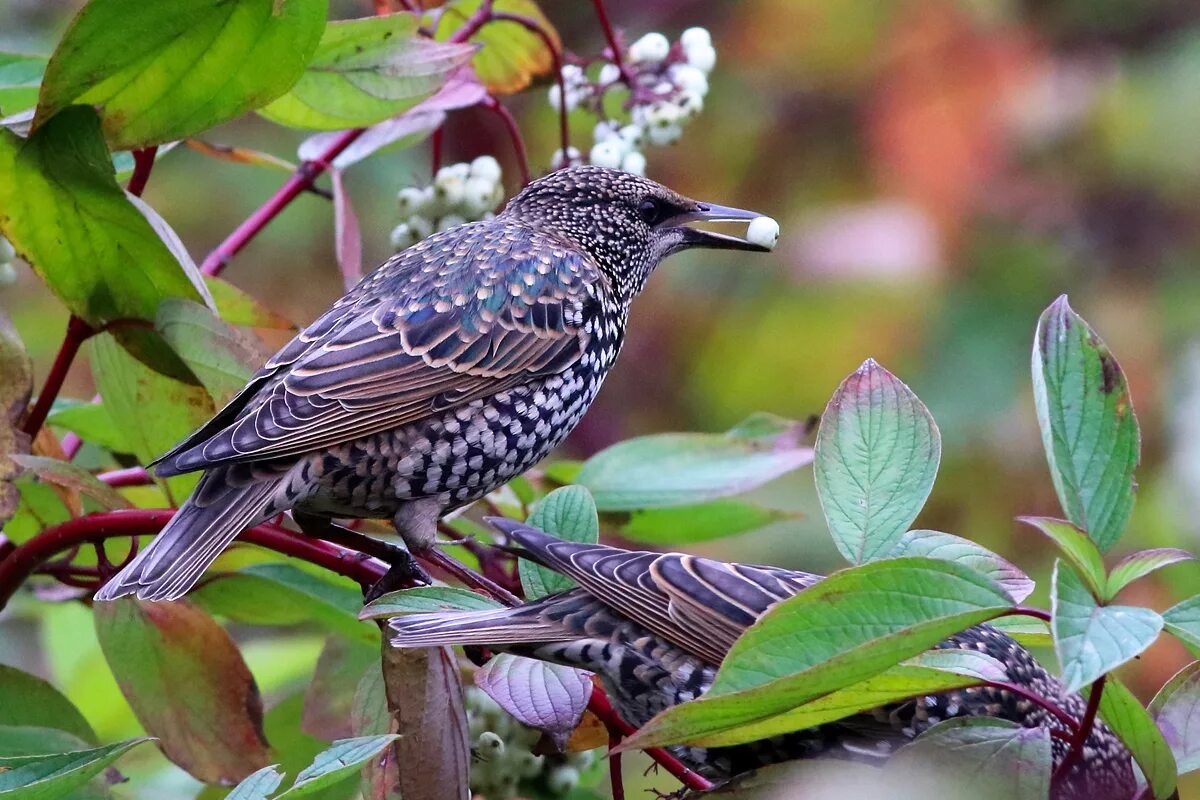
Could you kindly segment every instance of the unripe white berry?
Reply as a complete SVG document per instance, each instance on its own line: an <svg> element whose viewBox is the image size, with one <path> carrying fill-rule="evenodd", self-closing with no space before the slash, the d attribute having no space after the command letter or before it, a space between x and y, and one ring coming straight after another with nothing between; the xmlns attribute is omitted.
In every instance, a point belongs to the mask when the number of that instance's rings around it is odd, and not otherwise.
<svg viewBox="0 0 1200 800"><path fill-rule="evenodd" d="M546 777L547 788L553 793L559 795L567 794L578 785L580 776L578 770L569 766L559 766L550 771Z"/></svg>
<svg viewBox="0 0 1200 800"><path fill-rule="evenodd" d="M557 149L552 156L551 161L551 169L559 169L566 166L574 165L580 163L581 158L581 154L579 150L573 146L568 148L565 156L561 148Z"/></svg>
<svg viewBox="0 0 1200 800"><path fill-rule="evenodd" d="M432 221L427 217L420 215L412 215L406 222L409 227L418 241L426 238L432 234L434 227Z"/></svg>
<svg viewBox="0 0 1200 800"><path fill-rule="evenodd" d="M657 125L650 128L648 132L649 141L653 144L659 146L674 144L678 141L682 134L682 128L677 124L670 124L666 125Z"/></svg>
<svg viewBox="0 0 1200 800"><path fill-rule="evenodd" d="M411 226L405 223L399 223L391 232L389 236L390 242L395 250L398 251L405 249L416 243L418 239Z"/></svg>
<svg viewBox="0 0 1200 800"><path fill-rule="evenodd" d="M606 63L600 70L598 74L598 83L603 86L613 83L619 80L621 76L621 72L619 67L612 63Z"/></svg>
<svg viewBox="0 0 1200 800"><path fill-rule="evenodd" d="M637 149L644 143L644 130L640 125L630 124L621 128L619 132L620 139L631 149Z"/></svg>
<svg viewBox="0 0 1200 800"><path fill-rule="evenodd" d="M442 209L447 210L460 206L464 198L466 185L466 181L455 174L442 178L439 173L439 178L435 184L435 196Z"/></svg>
<svg viewBox="0 0 1200 800"><path fill-rule="evenodd" d="M712 47L712 41L710 32L705 27L692 27L684 30L680 37L680 44L686 50L698 47Z"/></svg>
<svg viewBox="0 0 1200 800"><path fill-rule="evenodd" d="M437 231L441 232L463 224L467 221L460 214L451 213L443 216L437 223Z"/></svg>
<svg viewBox="0 0 1200 800"><path fill-rule="evenodd" d="M621 169L627 172L643 176L645 175L646 165L646 158L640 151L634 150L625 155L621 162Z"/></svg>
<svg viewBox="0 0 1200 800"><path fill-rule="evenodd" d="M482 760L489 761L503 755L505 751L505 743L502 738L492 731L484 731L476 740L475 745L475 749Z"/></svg>
<svg viewBox="0 0 1200 800"><path fill-rule="evenodd" d="M779 237L780 227L777 221L769 217L761 216L752 220L747 227L746 241L772 249L776 246Z"/></svg>
<svg viewBox="0 0 1200 800"><path fill-rule="evenodd" d="M481 155L472 161L470 165L470 176L473 178L480 178L488 180L494 183L500 181L502 176L502 171L499 163L492 155Z"/></svg>
<svg viewBox="0 0 1200 800"><path fill-rule="evenodd" d="M702 96L706 95L709 88L708 79L705 73L699 69L689 64L683 64L672 67L670 76L675 85L681 90L693 92Z"/></svg>
<svg viewBox="0 0 1200 800"><path fill-rule="evenodd" d="M703 100L702 95L692 91L685 91L680 96L677 101L681 114L682 118L687 119L695 118L703 109Z"/></svg>
<svg viewBox="0 0 1200 800"><path fill-rule="evenodd" d="M573 85L578 85L585 81L583 70L579 65L571 64L565 64L561 70L561 74L565 83L570 86Z"/></svg>
<svg viewBox="0 0 1200 800"><path fill-rule="evenodd" d="M607 140L595 144L589 154L589 161L594 165L616 169L620 167L622 160L622 151L620 145L612 141Z"/></svg>
<svg viewBox="0 0 1200 800"><path fill-rule="evenodd" d="M617 126L615 122L608 120L601 120L595 126L593 130L593 141L598 142L607 140L617 135Z"/></svg>
<svg viewBox="0 0 1200 800"><path fill-rule="evenodd" d="M405 187L398 192L397 197L397 202L401 216L407 216L424 210L426 195L423 189L418 187Z"/></svg>
<svg viewBox="0 0 1200 800"><path fill-rule="evenodd" d="M630 60L636 63L659 62L663 60L669 55L670 43L662 33L652 32L646 34L633 43L629 49Z"/></svg>
<svg viewBox="0 0 1200 800"><path fill-rule="evenodd" d="M556 111L561 110L563 101L562 91L560 86L556 83L551 86L548 90L547 97L550 106Z"/></svg>
<svg viewBox="0 0 1200 800"><path fill-rule="evenodd" d="M464 188L462 205L465 211L472 216L477 216L492 209L496 204L493 199L496 193L496 184L487 178L474 177L467 181Z"/></svg>
<svg viewBox="0 0 1200 800"><path fill-rule="evenodd" d="M516 754L514 758L515 764L515 772L522 778L532 778L538 775L542 770L544 761L544 757L540 755L536 755L526 750Z"/></svg>
<svg viewBox="0 0 1200 800"><path fill-rule="evenodd" d="M716 53L714 48L710 46L706 47L696 47L684 50L687 63L705 73L710 73L715 66L716 62Z"/></svg>

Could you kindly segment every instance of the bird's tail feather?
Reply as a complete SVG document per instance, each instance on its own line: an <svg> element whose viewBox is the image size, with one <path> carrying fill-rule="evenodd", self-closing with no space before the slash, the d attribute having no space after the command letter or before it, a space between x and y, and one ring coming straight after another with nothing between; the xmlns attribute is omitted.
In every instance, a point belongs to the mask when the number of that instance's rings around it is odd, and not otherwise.
<svg viewBox="0 0 1200 800"><path fill-rule="evenodd" d="M273 502L284 475L231 475L245 470L235 468L215 468L206 473L192 494L167 525L141 553L98 591L94 599L105 601L132 594L143 600L174 600L182 596L197 582L204 571L242 530L280 512Z"/></svg>
<svg viewBox="0 0 1200 800"><path fill-rule="evenodd" d="M479 645L495 647L523 644L538 644L556 641L568 641L579 637L560 623L542 614L542 601L517 607L475 611L449 611L412 614L393 618L389 624L395 634L391 642L395 646L405 648L419 648L448 645ZM556 598L547 598L545 602L553 602Z"/></svg>

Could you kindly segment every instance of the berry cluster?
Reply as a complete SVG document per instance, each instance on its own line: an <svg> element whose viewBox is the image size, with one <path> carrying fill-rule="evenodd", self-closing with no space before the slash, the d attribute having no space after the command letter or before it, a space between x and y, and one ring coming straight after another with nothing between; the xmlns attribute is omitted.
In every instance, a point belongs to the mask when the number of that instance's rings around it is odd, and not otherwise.
<svg viewBox="0 0 1200 800"><path fill-rule="evenodd" d="M400 190L397 196L400 214L404 220L392 230L389 240L398 252L429 236L432 232L446 230L469 221L492 218L494 210L504 198L501 168L496 159L489 155L483 155L468 163L464 162L446 166L438 170L432 184L424 187L406 187Z"/></svg>
<svg viewBox="0 0 1200 800"><path fill-rule="evenodd" d="M640 148L646 143L657 146L673 144L681 137L684 126L700 114L708 91L708 77L716 62L716 54L709 32L700 26L686 29L673 46L662 33L648 33L633 43L626 53L626 76L615 63L604 61L592 78L581 64L567 64L562 67L563 89L556 84L549 90L549 102L555 108L586 108L601 118L593 132L593 144L586 158L592 164L644 174L646 159ZM629 119L621 120L610 118L604 99L607 91L626 86L631 94L622 107ZM561 148L554 153L551 165L554 169L583 162L582 154L572 146L565 153Z"/></svg>
<svg viewBox="0 0 1200 800"><path fill-rule="evenodd" d="M508 800L519 795L559 797L567 795L579 784L581 774L596 762L596 750L557 756L535 755L531 750L541 737L540 733L517 722L483 691L475 687L468 687L465 696L473 756L470 777L470 787L473 794L491 800ZM536 786L539 791L529 791Z"/></svg>
<svg viewBox="0 0 1200 800"><path fill-rule="evenodd" d="M17 275L14 265L16 254L12 244L5 237L0 236L0 286L12 284L16 281Z"/></svg>

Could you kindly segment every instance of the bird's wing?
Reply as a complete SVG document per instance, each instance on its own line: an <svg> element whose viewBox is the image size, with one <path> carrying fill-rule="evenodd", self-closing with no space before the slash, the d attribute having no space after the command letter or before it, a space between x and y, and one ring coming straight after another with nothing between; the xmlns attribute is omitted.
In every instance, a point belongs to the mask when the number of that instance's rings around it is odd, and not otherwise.
<svg viewBox="0 0 1200 800"><path fill-rule="evenodd" d="M773 568L722 562L683 554L630 551L598 544L590 545L564 541L523 524L503 519L491 522L511 537L534 560L573 579L585 590L618 613L647 628L678 647L714 665L719 665L735 640L769 608L819 580L819 576Z"/></svg>
<svg viewBox="0 0 1200 800"><path fill-rule="evenodd" d="M407 250L379 269L276 354L224 413L161 460L160 474L174 474L225 463L291 456L340 444L388 430L563 370L581 358L588 345L587 320L598 311L591 289L601 279L592 261L553 236L512 225L478 223L437 235Z"/></svg>

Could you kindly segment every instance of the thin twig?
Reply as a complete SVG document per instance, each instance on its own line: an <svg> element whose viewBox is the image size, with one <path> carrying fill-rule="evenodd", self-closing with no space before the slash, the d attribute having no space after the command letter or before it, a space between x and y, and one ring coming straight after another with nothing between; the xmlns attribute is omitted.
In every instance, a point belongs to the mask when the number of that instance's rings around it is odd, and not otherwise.
<svg viewBox="0 0 1200 800"><path fill-rule="evenodd" d="M504 124L512 143L521 173L523 186L530 182L531 176L525 145L518 125L515 119L505 106L494 97L489 95L483 102L484 106L498 115Z"/></svg>
<svg viewBox="0 0 1200 800"><path fill-rule="evenodd" d="M21 429L32 439L42 427L64 383L71 366L82 344L97 331L77 316L72 316L68 323L65 336L36 402L25 418Z"/></svg>
<svg viewBox="0 0 1200 800"><path fill-rule="evenodd" d="M1074 738L1067 753L1053 775L1052 782L1057 783L1066 778L1081 756L1086 742L1092 731L1099 707L1101 698L1106 680L1106 675L1101 675L1092 685L1085 712L1076 730Z"/></svg>
<svg viewBox="0 0 1200 800"><path fill-rule="evenodd" d="M132 154L134 159L134 170L126 187L128 192L140 197L144 190L154 164L158 147L153 146L147 148L134 150Z"/></svg>
<svg viewBox="0 0 1200 800"><path fill-rule="evenodd" d="M464 22L462 26L451 35L447 41L453 43L460 43L465 42L476 33L491 19L494 0L484 0L476 10Z"/></svg>
<svg viewBox="0 0 1200 800"><path fill-rule="evenodd" d="M610 752L621 742L621 737L618 733L609 730L609 746L610 750L609 761L610 784L611 788L612 800L625 800L621 762L622 752Z"/></svg>
<svg viewBox="0 0 1200 800"><path fill-rule="evenodd" d="M713 783L692 770L664 749L660 748L647 748L643 751L671 774L681 781L687 788L700 791L705 791L713 788ZM615 710L606 694L597 686L592 692L588 708L606 727L610 732L615 731L623 738L635 732L636 728L625 721Z"/></svg>
<svg viewBox="0 0 1200 800"><path fill-rule="evenodd" d="M633 77L623 59L615 31L608 16L604 0L592 0L599 21L604 33L610 52L612 63L618 67L622 81L632 88L634 84Z"/></svg>
<svg viewBox="0 0 1200 800"><path fill-rule="evenodd" d="M522 600L497 583L473 570L435 547L412 553L416 558L449 574L467 586L480 590L505 605L512 607L522 604Z"/></svg>
<svg viewBox="0 0 1200 800"><path fill-rule="evenodd" d="M1006 612L1001 616L1027 616L1041 620L1048 623L1052 620L1051 614L1047 611L1034 607L1018 606Z"/></svg>
<svg viewBox="0 0 1200 800"><path fill-rule="evenodd" d="M568 110L565 100L566 96L565 80L562 71L562 54L548 31L534 19L524 15L502 11L493 11L492 21L508 21L520 25L540 37L544 45L551 54L552 66L562 102L559 103L558 113L559 119L560 146L565 158L570 144Z"/></svg>

